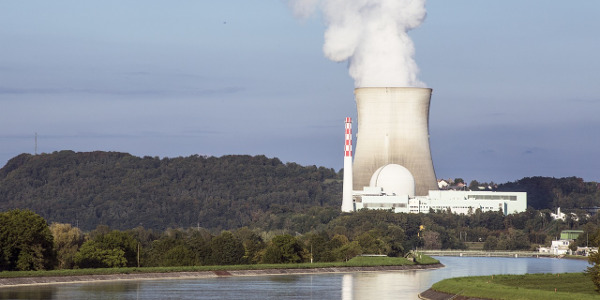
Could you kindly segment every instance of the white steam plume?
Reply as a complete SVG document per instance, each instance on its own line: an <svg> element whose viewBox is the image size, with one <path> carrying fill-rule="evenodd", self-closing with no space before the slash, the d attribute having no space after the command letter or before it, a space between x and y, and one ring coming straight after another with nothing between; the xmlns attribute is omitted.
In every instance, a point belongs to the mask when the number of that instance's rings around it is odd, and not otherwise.
<svg viewBox="0 0 600 300"><path fill-rule="evenodd" d="M314 13L317 8L321 10L326 21L327 27L323 49L326 57L336 62L349 61L349 72L355 83L355 87L425 87L424 83L418 80L417 75L419 71L414 58L414 44L406 32L419 26L426 18L425 0L290 0L290 5L297 16L306 17Z"/></svg>

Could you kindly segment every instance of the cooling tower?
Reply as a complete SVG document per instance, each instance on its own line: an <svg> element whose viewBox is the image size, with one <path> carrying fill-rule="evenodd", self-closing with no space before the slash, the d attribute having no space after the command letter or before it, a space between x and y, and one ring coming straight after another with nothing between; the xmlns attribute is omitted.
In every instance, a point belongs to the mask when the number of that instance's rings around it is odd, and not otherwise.
<svg viewBox="0 0 600 300"><path fill-rule="evenodd" d="M358 116L358 129L353 167L353 190L362 190L364 186L369 186L370 180L375 171L388 164L398 164L408 169L415 179L415 195L420 196L426 196L429 190L437 190L438 188L430 151L428 125L430 99L432 90L427 88L383 87L355 88Z"/></svg>

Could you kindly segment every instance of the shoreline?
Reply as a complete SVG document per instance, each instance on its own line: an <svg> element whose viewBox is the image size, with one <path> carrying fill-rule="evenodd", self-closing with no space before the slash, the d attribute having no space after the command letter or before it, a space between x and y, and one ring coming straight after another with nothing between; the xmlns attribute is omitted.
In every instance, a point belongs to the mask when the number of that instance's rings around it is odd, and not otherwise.
<svg viewBox="0 0 600 300"><path fill-rule="evenodd" d="M67 284L121 281L150 280L202 279L226 277L249 276L297 275L337 273L369 272L418 270L437 269L445 266L440 263L437 264L417 265L383 266L361 267L335 267L319 268L297 269L272 269L250 270L228 270L188 272L143 273L124 274L90 275L56 276L40 277L30 277L0 278L0 288L22 287L40 285Z"/></svg>
<svg viewBox="0 0 600 300"><path fill-rule="evenodd" d="M468 297L460 295L456 295L437 291L433 290L431 288L419 294L418 293L418 298L424 300L445 300L449 299L460 300L488 300L490 299L484 298L478 298Z"/></svg>

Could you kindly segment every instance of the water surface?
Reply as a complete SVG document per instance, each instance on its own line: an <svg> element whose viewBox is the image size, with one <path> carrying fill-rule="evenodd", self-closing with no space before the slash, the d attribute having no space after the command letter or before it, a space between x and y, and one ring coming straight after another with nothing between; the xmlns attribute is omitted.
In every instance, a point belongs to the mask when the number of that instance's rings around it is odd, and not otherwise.
<svg viewBox="0 0 600 300"><path fill-rule="evenodd" d="M451 277L502 274L551 273L582 272L588 265L588 261L546 258L449 257L436 257L447 267L439 269L428 270L393 271L325 274L230 277L203 279L125 281L48 285L12 288L0 288L0 299L219 299L341 299L345 300L358 299L418 299L417 294L427 289L435 282Z"/></svg>

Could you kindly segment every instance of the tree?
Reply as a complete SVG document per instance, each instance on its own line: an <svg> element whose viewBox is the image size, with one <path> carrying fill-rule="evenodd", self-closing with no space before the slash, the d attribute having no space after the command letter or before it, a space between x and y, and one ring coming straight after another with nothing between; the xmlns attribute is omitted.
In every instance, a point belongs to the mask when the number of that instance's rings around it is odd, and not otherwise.
<svg viewBox="0 0 600 300"><path fill-rule="evenodd" d="M303 261L304 252L302 247L296 238L288 234L275 236L265 250L265 253L263 257L263 263L299 263Z"/></svg>
<svg viewBox="0 0 600 300"><path fill-rule="evenodd" d="M79 251L75 256L74 261L77 266L83 268L99 268L122 267L128 266L132 267L137 265L137 247L138 243L132 236L125 232L114 230L106 234L103 228L100 234L94 234L95 238L84 243L81 247Z"/></svg>
<svg viewBox="0 0 600 300"><path fill-rule="evenodd" d="M597 252L591 252L589 256L588 261L592 266L587 268L585 272L591 279L596 288L596 291L600 292L600 252L596 251ZM590 245L596 247L600 246L600 230L595 232L595 238L591 241Z"/></svg>
<svg viewBox="0 0 600 300"><path fill-rule="evenodd" d="M472 180L469 185L469 190L475 190L473 191L479 190L480 183L476 180Z"/></svg>
<svg viewBox="0 0 600 300"><path fill-rule="evenodd" d="M391 249L389 245L383 240L381 233L377 230L369 230L371 231L365 232L357 237L356 240L360 246L363 253L373 254L377 254L381 255L383 254L387 255Z"/></svg>
<svg viewBox="0 0 600 300"><path fill-rule="evenodd" d="M93 241L85 242L75 256L74 261L77 266L81 268L112 268L125 267L127 264L124 251L118 248L104 248L98 243Z"/></svg>
<svg viewBox="0 0 600 300"><path fill-rule="evenodd" d="M49 228L45 219L30 210L22 210L16 209L4 213L0 213L0 270L45 270L50 269L55 265L56 259L56 254L53 247L53 238Z"/></svg>
<svg viewBox="0 0 600 300"><path fill-rule="evenodd" d="M228 265L237 264L241 263L245 252L242 242L229 231L223 231L221 234L213 238L210 242L211 253L211 257L210 262L217 265Z"/></svg>
<svg viewBox="0 0 600 300"><path fill-rule="evenodd" d="M441 243L439 239L439 233L434 231L425 231L423 234L424 248L427 249L431 250L436 249L441 249Z"/></svg>
<svg viewBox="0 0 600 300"><path fill-rule="evenodd" d="M358 242L359 241L354 241L349 243L348 243L337 249L336 248L337 255L341 257L344 261L347 261L352 258L363 253L361 247Z"/></svg>
<svg viewBox="0 0 600 300"><path fill-rule="evenodd" d="M484 250L496 250L496 249L498 245L498 239L496 236L490 235L492 236L488 236L484 244Z"/></svg>
<svg viewBox="0 0 600 300"><path fill-rule="evenodd" d="M260 251L264 248L264 242L260 236L246 227L238 229L234 234L240 240L241 240L244 247L244 251L243 262L249 264L254 264L258 263L260 259L259 255Z"/></svg>
<svg viewBox="0 0 600 300"><path fill-rule="evenodd" d="M190 248L185 245L179 245L174 247L169 250L164 254L162 262L163 262L163 266L193 266L195 263L195 254Z"/></svg>
<svg viewBox="0 0 600 300"><path fill-rule="evenodd" d="M54 246L57 255L58 265L58 269L71 269L74 265L74 258L79 248L83 243L84 239L80 229L69 224L56 223L52 223L49 228L53 236Z"/></svg>

